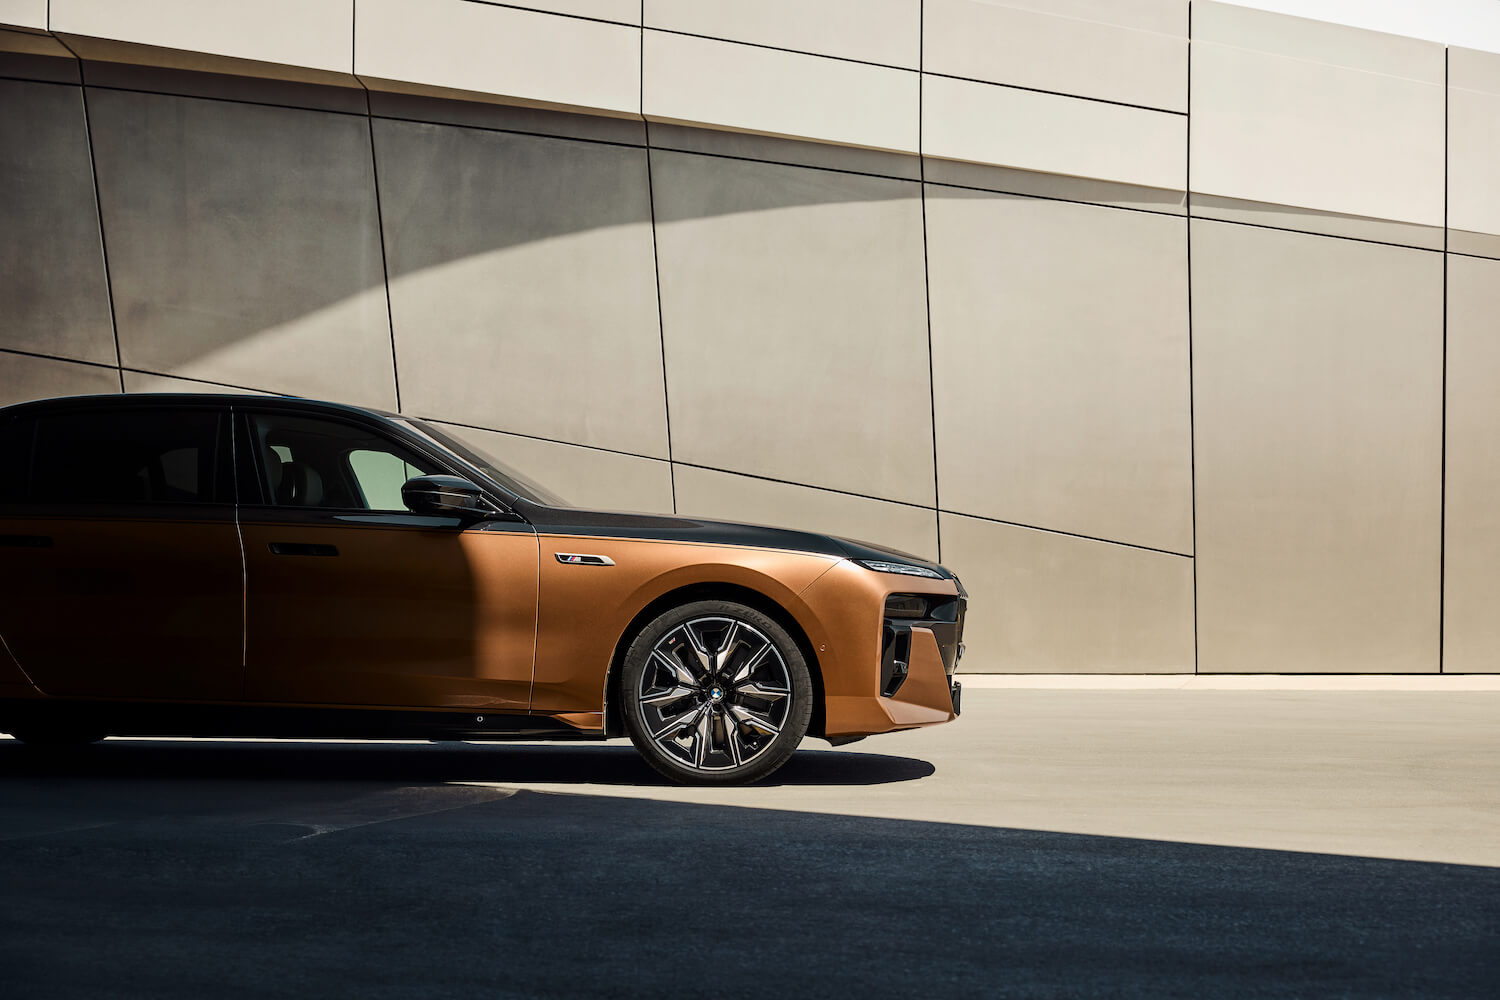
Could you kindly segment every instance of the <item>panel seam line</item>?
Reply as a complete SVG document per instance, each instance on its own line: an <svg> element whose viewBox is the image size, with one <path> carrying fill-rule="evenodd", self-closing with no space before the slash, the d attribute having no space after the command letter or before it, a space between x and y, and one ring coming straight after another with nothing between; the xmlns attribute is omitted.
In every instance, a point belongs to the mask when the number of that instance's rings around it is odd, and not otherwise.
<svg viewBox="0 0 1500 1000"><path fill-rule="evenodd" d="M117 316L115 307L110 266L102 207L102 201L88 98L88 88L83 61L69 45L59 38L58 42L74 57L78 64L80 100L84 118L86 141L89 158L99 236L99 245L116 360L114 366L118 378L121 394L125 392L124 372ZM50 27L50 4L49 0L48 15Z"/></svg>

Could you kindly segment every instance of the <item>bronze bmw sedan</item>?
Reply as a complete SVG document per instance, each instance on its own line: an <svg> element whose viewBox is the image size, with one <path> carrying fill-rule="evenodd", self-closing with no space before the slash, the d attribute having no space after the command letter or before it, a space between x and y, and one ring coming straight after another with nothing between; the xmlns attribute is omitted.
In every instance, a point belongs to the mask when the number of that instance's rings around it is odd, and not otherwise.
<svg viewBox="0 0 1500 1000"><path fill-rule="evenodd" d="M578 510L428 421L336 404L273 396L80 396L0 408L0 730L35 743L88 742L110 735L410 738L477 740L629 737L651 765L678 782L739 783L771 775L810 733L834 743L954 720L961 690L954 679L967 597L955 575L940 566L890 550L812 533L680 517Z"/></svg>

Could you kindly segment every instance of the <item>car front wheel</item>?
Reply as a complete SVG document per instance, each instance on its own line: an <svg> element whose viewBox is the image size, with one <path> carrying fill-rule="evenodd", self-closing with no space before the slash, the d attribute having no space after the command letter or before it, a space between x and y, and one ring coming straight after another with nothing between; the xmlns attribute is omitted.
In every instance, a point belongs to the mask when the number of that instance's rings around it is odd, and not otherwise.
<svg viewBox="0 0 1500 1000"><path fill-rule="evenodd" d="M812 711L812 685L806 660L795 642L776 621L754 608L727 601L699 601L672 609L649 623L631 643L622 665L621 690L626 727L635 746L658 771L679 782L697 784L740 784L764 778L780 768L796 749L808 729Z"/></svg>

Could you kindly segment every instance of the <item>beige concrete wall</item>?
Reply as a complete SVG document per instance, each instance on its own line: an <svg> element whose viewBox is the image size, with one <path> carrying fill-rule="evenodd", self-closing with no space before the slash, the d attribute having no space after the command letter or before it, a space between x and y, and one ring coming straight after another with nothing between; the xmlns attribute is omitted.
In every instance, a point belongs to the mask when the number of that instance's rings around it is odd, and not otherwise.
<svg viewBox="0 0 1500 1000"><path fill-rule="evenodd" d="M1500 56L1196 0L1150 0L517 0L325 0L271 3L1 0L0 56L0 403L68 392L246 389L348 399L436 419L583 504L785 524L888 544L953 566L973 594L967 670L1084 672L1485 671L1500 663L1500 552L1495 288L1500 288Z"/></svg>
<svg viewBox="0 0 1500 1000"><path fill-rule="evenodd" d="M931 73L1178 112L1187 111L1188 0L1007 0L923 0L923 70Z"/></svg>
<svg viewBox="0 0 1500 1000"><path fill-rule="evenodd" d="M933 75L923 82L922 150L929 156L1172 190L1182 189L1186 181L1186 116Z"/></svg>
<svg viewBox="0 0 1500 1000"><path fill-rule="evenodd" d="M1276 663L1282 672L1432 672L1438 669L1442 467L1443 263L1440 255L1423 251L1208 221L1192 222L1193 355L1199 666L1203 671L1246 672Z"/></svg>
<svg viewBox="0 0 1500 1000"><path fill-rule="evenodd" d="M1187 275L1187 224L1182 218L929 185L927 196L927 246L940 505L947 510L1190 555L1193 550Z"/></svg>
<svg viewBox="0 0 1500 1000"><path fill-rule="evenodd" d="M1500 672L1500 561L1500 390L1500 261L1453 255L1447 271L1447 372L1444 621L1444 667L1453 672Z"/></svg>
<svg viewBox="0 0 1500 1000"><path fill-rule="evenodd" d="M116 363L113 331L82 95L78 87L0 79L0 216L6 236L0 240L0 301L6 318L0 328L0 348L46 354L62 358L108 364Z"/></svg>
<svg viewBox="0 0 1500 1000"><path fill-rule="evenodd" d="M1192 77L1192 191L1260 206L1282 206L1439 227L1443 226L1444 49L1443 45L1200 0L1193 4Z"/></svg>
<svg viewBox="0 0 1500 1000"><path fill-rule="evenodd" d="M59 36L77 40L87 50L94 42L120 42L332 72L350 73L355 0L258 0L249 4L236 0L49 0L48 28Z"/></svg>
<svg viewBox="0 0 1500 1000"><path fill-rule="evenodd" d="M674 458L693 464L920 505L933 504L931 400L928 383L920 186L912 182L679 153L652 152L662 329Z"/></svg>
<svg viewBox="0 0 1500 1000"><path fill-rule="evenodd" d="M634 114L640 109L640 32L625 25L460 0L357 0L357 31L354 36L354 70L368 85L381 89L503 95L517 102L567 107L605 113Z"/></svg>
<svg viewBox="0 0 1500 1000"><path fill-rule="evenodd" d="M45 31L47 27L48 0L0 0L0 25L38 31Z"/></svg>
<svg viewBox="0 0 1500 1000"><path fill-rule="evenodd" d="M1448 131L1447 140L1448 172L1448 249L1500 259L1500 54L1475 51L1454 47L1448 53Z"/></svg>
<svg viewBox="0 0 1500 1000"><path fill-rule="evenodd" d="M376 120L373 134L380 177L391 316L403 410L465 423L665 459L668 453L646 158L643 148L424 123Z"/></svg>
<svg viewBox="0 0 1500 1000"><path fill-rule="evenodd" d="M919 77L916 72L649 29L645 31L642 110L647 120L696 124L712 124L736 130L833 142L847 145L908 152L918 151Z"/></svg>
<svg viewBox="0 0 1500 1000"><path fill-rule="evenodd" d="M645 27L908 69L919 69L921 56L919 49L923 0L793 0L717 0L709 4L698 0L644 0Z"/></svg>
<svg viewBox="0 0 1500 1000"><path fill-rule="evenodd" d="M393 407L396 400L369 127L365 118L343 114L98 88L89 92L91 133L121 362L123 366L209 381L311 395L333 394L368 405Z"/></svg>

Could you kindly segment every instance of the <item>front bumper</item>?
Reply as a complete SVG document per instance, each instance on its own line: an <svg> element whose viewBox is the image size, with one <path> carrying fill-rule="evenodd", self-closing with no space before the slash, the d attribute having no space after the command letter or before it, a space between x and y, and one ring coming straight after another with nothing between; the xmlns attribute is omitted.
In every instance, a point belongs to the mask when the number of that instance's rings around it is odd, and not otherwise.
<svg viewBox="0 0 1500 1000"><path fill-rule="evenodd" d="M961 687L952 680L962 642L962 612L954 622L916 621L895 623L901 641L892 642L892 623L885 619L886 598L893 593L915 593L960 599L966 597L957 581L901 577L870 571L849 561L834 567L801 595L824 627L815 642L824 685L824 737L838 741L949 722L958 716ZM905 663L899 683L893 684L893 661Z"/></svg>

